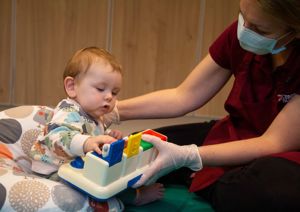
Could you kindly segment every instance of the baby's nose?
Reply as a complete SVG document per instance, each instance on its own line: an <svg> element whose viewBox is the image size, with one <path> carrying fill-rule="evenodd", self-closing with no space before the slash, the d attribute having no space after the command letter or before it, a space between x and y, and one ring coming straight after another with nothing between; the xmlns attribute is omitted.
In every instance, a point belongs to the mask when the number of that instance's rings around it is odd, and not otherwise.
<svg viewBox="0 0 300 212"><path fill-rule="evenodd" d="M111 101L112 97L112 93L108 92L105 96L105 100L110 101Z"/></svg>

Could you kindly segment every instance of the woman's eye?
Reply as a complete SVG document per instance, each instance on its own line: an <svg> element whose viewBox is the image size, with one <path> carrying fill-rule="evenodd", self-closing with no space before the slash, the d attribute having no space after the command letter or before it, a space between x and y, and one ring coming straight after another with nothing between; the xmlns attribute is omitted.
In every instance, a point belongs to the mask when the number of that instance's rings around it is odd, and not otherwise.
<svg viewBox="0 0 300 212"><path fill-rule="evenodd" d="M270 33L262 31L263 30L257 30L257 33L263 36L269 35Z"/></svg>
<svg viewBox="0 0 300 212"><path fill-rule="evenodd" d="M256 27L255 27L254 31L259 34L263 36L269 35L272 33L268 32L267 32L263 30Z"/></svg>

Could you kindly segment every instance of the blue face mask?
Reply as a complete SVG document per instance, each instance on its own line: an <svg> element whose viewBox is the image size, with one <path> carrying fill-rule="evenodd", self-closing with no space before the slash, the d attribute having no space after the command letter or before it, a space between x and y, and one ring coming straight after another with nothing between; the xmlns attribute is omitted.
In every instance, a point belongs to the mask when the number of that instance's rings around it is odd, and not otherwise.
<svg viewBox="0 0 300 212"><path fill-rule="evenodd" d="M237 36L241 47L246 50L249 51L258 55L262 55L270 53L273 54L277 54L285 50L286 48L284 45L276 49L274 49L277 43L277 41L281 39L290 33L285 34L279 38L278 39L278 40L265 37L245 27L244 26L244 21L243 16L239 13Z"/></svg>

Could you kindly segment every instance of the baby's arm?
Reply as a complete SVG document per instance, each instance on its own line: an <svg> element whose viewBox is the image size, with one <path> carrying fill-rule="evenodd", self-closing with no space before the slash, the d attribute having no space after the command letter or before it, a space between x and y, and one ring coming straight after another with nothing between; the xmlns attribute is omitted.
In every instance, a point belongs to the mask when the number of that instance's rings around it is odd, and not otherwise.
<svg viewBox="0 0 300 212"><path fill-rule="evenodd" d="M103 144L108 143L113 143L117 139L109 135L102 135L94 136L86 135L82 134L80 129L76 129L69 124L68 126L59 126L44 136L45 140L47 140L48 145L49 149L53 148L52 149L54 153L58 156L63 157L68 157L81 156L90 151L95 151L99 154L101 154L100 148ZM58 147L62 151L55 151ZM117 137L120 137L119 133L116 133Z"/></svg>
<svg viewBox="0 0 300 212"><path fill-rule="evenodd" d="M76 156L82 156L85 154L84 147L85 142L92 136L87 134L86 128L89 127L85 123L84 119L76 109L72 107L62 108L58 107L51 121L46 128L43 138L39 139L42 146L44 146L46 152L50 150L49 154L54 154L60 158L72 158Z"/></svg>
<svg viewBox="0 0 300 212"><path fill-rule="evenodd" d="M106 143L110 143L118 139L122 138L122 133L116 130L113 130L106 135L102 135L96 136L86 135L86 130L87 126L83 123L84 118L83 118L78 110L75 106L70 105L70 107L66 107L62 108L58 107L50 125L48 127L46 135L44 137L44 143L49 149L53 153L60 157L68 158L76 156L81 156L90 151L96 151L97 153L101 153L100 146ZM117 122L117 112L113 111L110 115L108 119L106 119L109 123L113 122ZM55 151L58 147L59 151Z"/></svg>

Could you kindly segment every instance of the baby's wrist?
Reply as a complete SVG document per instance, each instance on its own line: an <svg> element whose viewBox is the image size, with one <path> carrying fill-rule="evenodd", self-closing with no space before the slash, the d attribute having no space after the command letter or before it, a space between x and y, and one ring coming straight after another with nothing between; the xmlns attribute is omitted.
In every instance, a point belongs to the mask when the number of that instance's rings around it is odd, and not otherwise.
<svg viewBox="0 0 300 212"><path fill-rule="evenodd" d="M72 138L72 142L70 144L70 150L73 155L76 155L81 156L85 155L84 146L85 142L92 136L88 135L84 135L79 133Z"/></svg>
<svg viewBox="0 0 300 212"><path fill-rule="evenodd" d="M90 137L86 139L83 144L83 151L86 155L87 152L89 152L88 146L90 141L91 137Z"/></svg>

